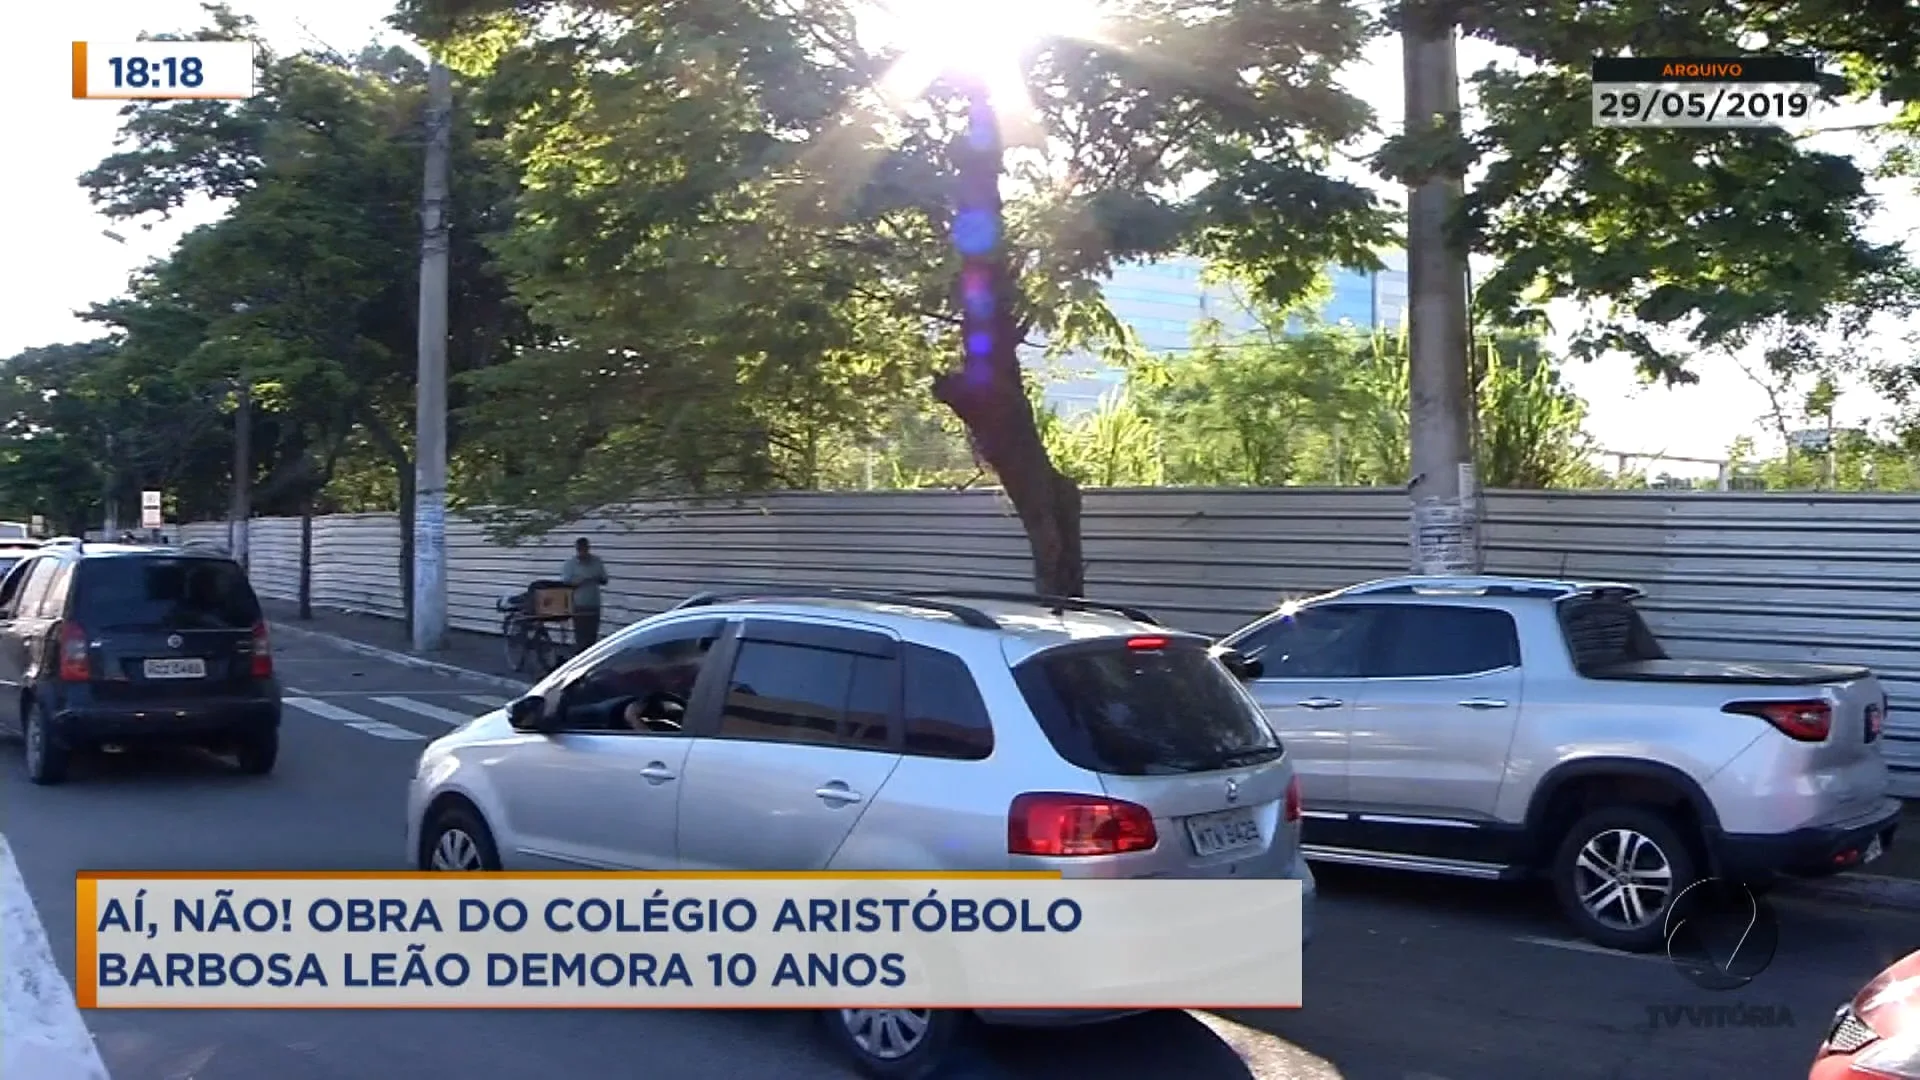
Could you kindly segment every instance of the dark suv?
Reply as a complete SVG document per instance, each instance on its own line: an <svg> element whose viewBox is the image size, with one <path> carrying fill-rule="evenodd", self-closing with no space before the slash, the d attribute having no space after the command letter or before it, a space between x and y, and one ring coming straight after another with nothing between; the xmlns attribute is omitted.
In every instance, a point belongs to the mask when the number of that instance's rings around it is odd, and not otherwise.
<svg viewBox="0 0 1920 1080"><path fill-rule="evenodd" d="M0 723L22 733L28 777L36 784L60 783L74 751L156 742L197 743L233 755L242 771L258 775L271 773L277 757L281 703L264 615L243 568L226 554L183 548L53 541L20 561L0 581Z"/></svg>

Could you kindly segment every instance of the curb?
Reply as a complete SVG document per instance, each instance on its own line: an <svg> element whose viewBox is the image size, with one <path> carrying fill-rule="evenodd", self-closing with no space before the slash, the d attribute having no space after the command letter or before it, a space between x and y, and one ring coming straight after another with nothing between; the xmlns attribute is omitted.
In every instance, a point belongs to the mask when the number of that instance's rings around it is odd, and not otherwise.
<svg viewBox="0 0 1920 1080"><path fill-rule="evenodd" d="M1805 900L1846 903L1920 913L1920 881L1881 875L1845 874L1826 879L1783 882L1778 889L1782 895Z"/></svg>
<svg viewBox="0 0 1920 1080"><path fill-rule="evenodd" d="M376 646L339 635L290 625L274 620L271 625L274 634L317 642L340 650L450 677L473 680L517 693L524 693L532 684L526 681L479 671L425 658L408 653Z"/></svg>

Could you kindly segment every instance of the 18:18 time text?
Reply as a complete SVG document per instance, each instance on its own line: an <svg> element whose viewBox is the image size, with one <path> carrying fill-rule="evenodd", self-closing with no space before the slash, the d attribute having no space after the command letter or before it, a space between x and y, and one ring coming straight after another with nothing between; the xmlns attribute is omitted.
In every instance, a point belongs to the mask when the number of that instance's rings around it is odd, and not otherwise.
<svg viewBox="0 0 1920 1080"><path fill-rule="evenodd" d="M167 88L181 87L189 89L199 87L203 80L202 62L196 57L179 58L169 57L152 62L140 57L125 58L115 57L108 61L112 69L115 87L146 88L150 87Z"/></svg>

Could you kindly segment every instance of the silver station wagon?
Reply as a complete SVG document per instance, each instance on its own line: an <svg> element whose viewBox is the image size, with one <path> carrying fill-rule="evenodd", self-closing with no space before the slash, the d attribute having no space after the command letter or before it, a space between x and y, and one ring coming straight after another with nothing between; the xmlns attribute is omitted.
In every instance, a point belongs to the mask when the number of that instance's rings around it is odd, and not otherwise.
<svg viewBox="0 0 1920 1080"><path fill-rule="evenodd" d="M408 860L425 870L1056 870L1073 877L1289 878L1303 881L1310 919L1314 882L1300 850L1300 798L1292 764L1273 728L1206 638L1166 630L1142 612L1079 600L986 593L876 593L788 587L701 596L621 631L559 668L521 698L442 737L424 750L409 797ZM826 1030L871 1076L927 1076L971 1019L1033 1027L1113 1020L1116 1012L965 1012L900 1010L825 1010Z"/></svg>

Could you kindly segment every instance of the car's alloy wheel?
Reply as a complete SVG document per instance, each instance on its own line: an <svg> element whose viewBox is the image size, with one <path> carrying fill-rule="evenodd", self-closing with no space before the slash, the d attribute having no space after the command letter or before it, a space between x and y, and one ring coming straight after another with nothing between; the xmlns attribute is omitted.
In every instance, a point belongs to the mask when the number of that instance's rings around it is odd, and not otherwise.
<svg viewBox="0 0 1920 1080"><path fill-rule="evenodd" d="M449 826L440 833L434 845L429 861L429 869L433 871L466 872L477 872L486 869L479 844L467 832L456 826Z"/></svg>
<svg viewBox="0 0 1920 1080"><path fill-rule="evenodd" d="M1635 932L1662 920L1675 889L1672 861L1656 841L1633 828L1613 828L1596 834L1583 845L1574 863L1575 887L1583 906L1595 921L1617 930Z"/></svg>
<svg viewBox="0 0 1920 1080"><path fill-rule="evenodd" d="M1681 826L1662 808L1618 804L1594 809L1566 830L1552 862L1551 876L1564 914L1590 942L1610 948L1641 952L1661 948L1667 937L1666 917L1675 898L1698 880L1698 859Z"/></svg>
<svg viewBox="0 0 1920 1080"><path fill-rule="evenodd" d="M852 1042L862 1052L880 1061L895 1061L910 1055L924 1043L932 1020L930 1010L884 1009L845 1009L841 1011L842 1021Z"/></svg>

